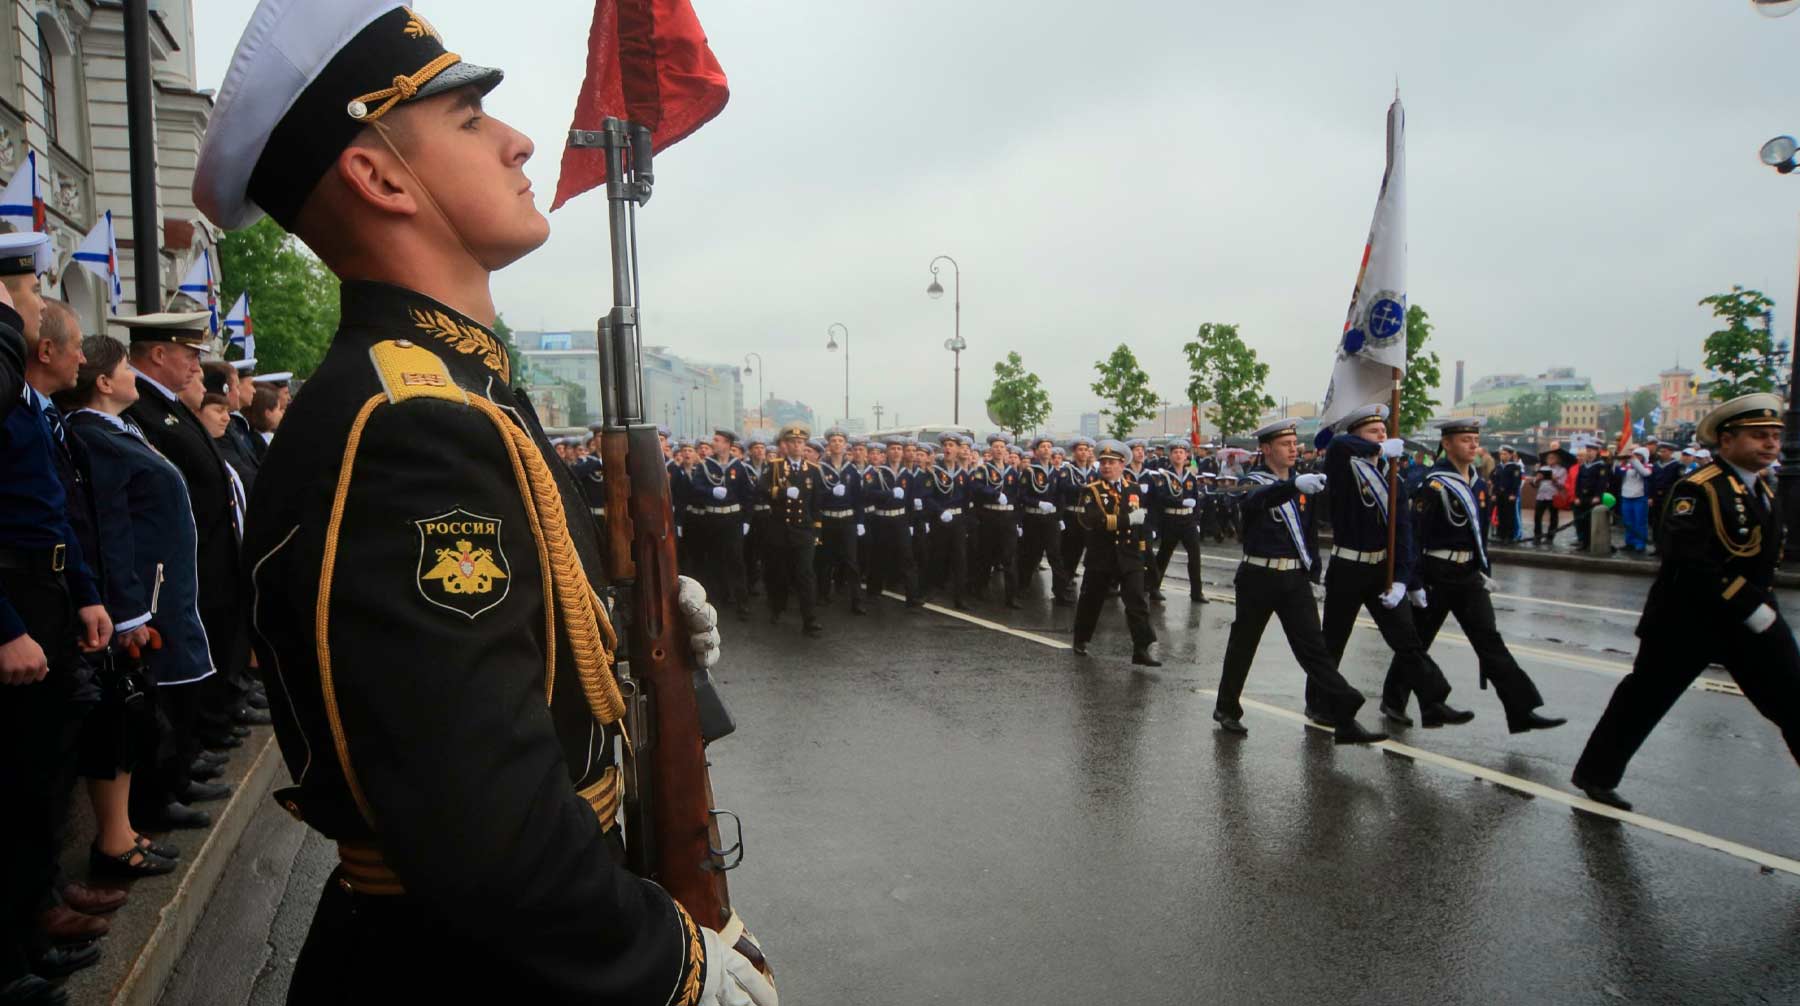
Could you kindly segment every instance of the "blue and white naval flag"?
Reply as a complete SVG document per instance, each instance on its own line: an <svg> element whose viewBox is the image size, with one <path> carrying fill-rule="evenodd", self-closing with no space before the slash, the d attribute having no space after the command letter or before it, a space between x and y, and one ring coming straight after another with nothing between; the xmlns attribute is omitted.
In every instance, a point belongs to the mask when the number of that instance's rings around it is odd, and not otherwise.
<svg viewBox="0 0 1800 1006"><path fill-rule="evenodd" d="M1404 112L1397 94L1387 113L1387 147L1386 166L1373 218L1323 406L1319 436L1321 444L1331 436L1331 426L1353 410L1365 405L1390 401L1396 369L1405 370L1407 353L1405 317L1407 308L1404 184ZM1397 428L1390 435L1401 435Z"/></svg>
<svg viewBox="0 0 1800 1006"><path fill-rule="evenodd" d="M4 190L0 192L0 220L10 224L17 232L44 231L44 204L39 192L36 170L35 152L28 150L25 160L20 165Z"/></svg>
<svg viewBox="0 0 1800 1006"><path fill-rule="evenodd" d="M72 259L102 280L108 293L111 312L116 314L122 301L122 283L119 272L119 259L110 209L102 215L72 254Z"/></svg>
<svg viewBox="0 0 1800 1006"><path fill-rule="evenodd" d="M220 321L217 309L217 276L214 269L210 249L202 248L199 255L191 265L186 275L177 287L177 292L186 296L209 311L209 334L216 337L219 333Z"/></svg>
<svg viewBox="0 0 1800 1006"><path fill-rule="evenodd" d="M235 302L224 319L228 345L237 345L242 347L242 360L255 360L255 345L249 295L245 290Z"/></svg>

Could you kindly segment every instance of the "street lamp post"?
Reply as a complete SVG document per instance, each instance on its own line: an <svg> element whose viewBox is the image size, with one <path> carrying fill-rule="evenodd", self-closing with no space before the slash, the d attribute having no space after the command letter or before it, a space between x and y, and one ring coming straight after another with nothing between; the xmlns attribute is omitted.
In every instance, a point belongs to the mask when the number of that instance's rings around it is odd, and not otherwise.
<svg viewBox="0 0 1800 1006"><path fill-rule="evenodd" d="M875 419L876 430L882 429L882 417L884 410L878 400L873 407L873 412Z"/></svg>
<svg viewBox="0 0 1800 1006"><path fill-rule="evenodd" d="M758 429L762 429L765 421L764 412L764 407L766 400L763 396L763 372L766 368L759 353L751 352L745 354L745 363L744 370L746 374L754 372L758 379ZM756 357L756 366L754 370L750 365L750 357Z"/></svg>
<svg viewBox="0 0 1800 1006"><path fill-rule="evenodd" d="M850 421L850 353L848 343L848 329L840 322L834 322L827 328L828 342L825 348L829 351L837 351L838 344L833 336L834 331L842 331L844 338L843 345L845 369L845 387L843 417L843 422L847 428Z"/></svg>
<svg viewBox="0 0 1800 1006"><path fill-rule="evenodd" d="M1800 411L1796 407L1795 389L1800 389L1800 350L1789 354L1789 372L1778 487L1784 524L1791 528L1799 526L1800 516ZM1791 136L1778 136L1764 144L1759 152L1760 160L1784 175L1792 173L1800 162L1796 155L1800 152L1800 146ZM1784 547L1783 561L1800 561L1800 535L1787 535ZM1796 342L1800 342L1800 289L1796 291ZM1781 12L1786 13L1795 6L1786 4Z"/></svg>
<svg viewBox="0 0 1800 1006"><path fill-rule="evenodd" d="M932 279L927 289L928 296L934 299L941 298L944 291L938 280L938 261L947 261L953 266L953 286L954 318L953 339L945 341L945 348L952 351L954 359L953 382L953 423L960 425L960 354L966 347L966 343L960 335L960 268L956 260L947 255L937 255L929 265Z"/></svg>

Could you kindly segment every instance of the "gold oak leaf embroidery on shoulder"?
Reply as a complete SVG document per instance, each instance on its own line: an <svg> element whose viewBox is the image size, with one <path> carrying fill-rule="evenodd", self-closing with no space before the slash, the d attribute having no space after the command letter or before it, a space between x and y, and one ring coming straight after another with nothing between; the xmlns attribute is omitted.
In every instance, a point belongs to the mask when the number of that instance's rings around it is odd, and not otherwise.
<svg viewBox="0 0 1800 1006"><path fill-rule="evenodd" d="M485 364L510 384L510 362L506 351L496 338L481 329L461 323L438 310L427 311L414 308L410 310L415 326L447 344L461 354L480 354Z"/></svg>

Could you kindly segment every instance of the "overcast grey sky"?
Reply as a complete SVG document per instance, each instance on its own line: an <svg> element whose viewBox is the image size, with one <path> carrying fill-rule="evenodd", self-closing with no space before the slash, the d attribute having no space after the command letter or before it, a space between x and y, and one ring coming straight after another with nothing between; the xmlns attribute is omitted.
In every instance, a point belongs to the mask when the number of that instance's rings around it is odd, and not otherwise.
<svg viewBox="0 0 1800 1006"><path fill-rule="evenodd" d="M1743 282L1775 297L1778 335L1790 336L1800 227L1800 175L1782 178L1755 159L1764 139L1800 130L1793 84L1800 20L1759 18L1744 0L1472 3L1418 2L993 2L944 0L751 3L697 0L696 8L732 84L732 101L715 121L658 159L657 194L640 218L647 340L702 360L740 363L750 350L767 360L766 391L807 401L826 419L842 411L844 359L823 349L832 321L850 328L852 414L867 417L875 399L908 422L949 419L952 303L926 298L927 261L948 252L963 266L963 421L979 417L995 361L1016 349L1048 385L1059 429L1100 404L1088 389L1094 363L1122 340L1132 345L1166 398L1183 398L1183 344L1201 321L1234 322L1272 369L1268 391L1298 400L1322 396L1380 179L1385 110L1398 77L1408 115L1409 295L1434 319L1447 399L1454 359L1466 359L1470 376L1571 364L1608 391L1650 381L1670 362L1696 363L1711 318L1695 301ZM418 5L463 57L508 71L487 106L539 144L528 170L547 209L582 67L591 5L580 0L429 0ZM515 328L589 327L607 304L604 198L590 193L553 214L550 244L495 277L496 301ZM253 4L247 0L196 0L200 86L216 86Z"/></svg>

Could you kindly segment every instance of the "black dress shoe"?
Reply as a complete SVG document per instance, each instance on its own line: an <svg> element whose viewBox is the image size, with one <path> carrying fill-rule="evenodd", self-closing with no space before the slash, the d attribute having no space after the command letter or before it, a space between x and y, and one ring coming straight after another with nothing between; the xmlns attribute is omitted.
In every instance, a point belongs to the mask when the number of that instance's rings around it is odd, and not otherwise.
<svg viewBox="0 0 1800 1006"><path fill-rule="evenodd" d="M1533 710L1516 719L1509 719L1508 726L1510 733L1516 734L1534 730L1549 729L1563 725L1567 722L1566 718L1545 716Z"/></svg>
<svg viewBox="0 0 1800 1006"><path fill-rule="evenodd" d="M137 846L157 856L172 860L178 860L182 854L179 847L167 843L155 841L141 834L135 836Z"/></svg>
<svg viewBox="0 0 1800 1006"><path fill-rule="evenodd" d="M216 779L223 775L224 769L222 764L214 762L204 762L197 760L190 766L189 778L196 781L205 782Z"/></svg>
<svg viewBox="0 0 1800 1006"><path fill-rule="evenodd" d="M1380 714L1391 723L1401 726L1411 727L1415 722L1401 710L1382 703L1379 708Z"/></svg>
<svg viewBox="0 0 1800 1006"><path fill-rule="evenodd" d="M266 693L259 689L248 692L245 697L245 704L251 708L259 710L267 710L269 706Z"/></svg>
<svg viewBox="0 0 1800 1006"><path fill-rule="evenodd" d="M1147 648L1140 648L1134 650L1132 657L1132 663L1136 665L1152 667L1158 667L1163 666L1161 661L1157 660L1152 656Z"/></svg>
<svg viewBox="0 0 1800 1006"><path fill-rule="evenodd" d="M1319 713L1310 706L1305 706L1303 713L1306 719L1315 724L1327 727L1335 727L1335 721L1328 717Z"/></svg>
<svg viewBox="0 0 1800 1006"><path fill-rule="evenodd" d="M171 802L158 813L152 815L149 819L137 822L140 826L156 831L207 828L213 823L210 814L206 811L191 807L179 802Z"/></svg>
<svg viewBox="0 0 1800 1006"><path fill-rule="evenodd" d="M1072 651L1075 655L1082 656L1087 656L1089 652L1086 640L1078 640L1073 642L1072 647Z"/></svg>
<svg viewBox="0 0 1800 1006"><path fill-rule="evenodd" d="M1225 733L1240 735L1247 735L1248 731L1238 718L1230 716L1220 711L1215 710L1211 717Z"/></svg>
<svg viewBox="0 0 1800 1006"><path fill-rule="evenodd" d="M1004 606L1009 609L1016 610L1022 610L1023 606L1019 601L1013 598L1009 598L1004 602Z"/></svg>
<svg viewBox="0 0 1800 1006"><path fill-rule="evenodd" d="M912 609L918 609L923 608L925 604L924 600L915 598L911 600L906 601L904 607Z"/></svg>
<svg viewBox="0 0 1800 1006"><path fill-rule="evenodd" d="M222 799L230 795L232 788L229 784L191 781L180 796L181 802L189 805L197 803L206 802Z"/></svg>
<svg viewBox="0 0 1800 1006"><path fill-rule="evenodd" d="M853 615L866 615L868 609L860 598L853 598L851 603L850 610Z"/></svg>
<svg viewBox="0 0 1800 1006"><path fill-rule="evenodd" d="M229 729L230 734L236 738L241 739L249 737L252 729L248 726L240 724L233 724Z"/></svg>
<svg viewBox="0 0 1800 1006"><path fill-rule="evenodd" d="M1421 705L1421 722L1425 728L1435 728L1447 725L1459 725L1468 723L1476 717L1472 710L1459 710L1443 702Z"/></svg>
<svg viewBox="0 0 1800 1006"><path fill-rule="evenodd" d="M241 726L269 725L273 722L270 713L265 709L257 709L246 705L238 708L233 714L234 725Z"/></svg>
<svg viewBox="0 0 1800 1006"><path fill-rule="evenodd" d="M1364 727L1352 717L1338 726L1334 735L1334 743L1342 745L1355 744L1369 744L1389 739L1389 735L1384 732L1370 730Z"/></svg>
<svg viewBox="0 0 1800 1006"><path fill-rule="evenodd" d="M1203 593L1195 593L1190 596L1193 604L1206 604L1211 603L1209 598L1207 598Z"/></svg>
<svg viewBox="0 0 1800 1006"><path fill-rule="evenodd" d="M1577 773L1571 776L1571 782L1590 800L1624 811L1632 811L1632 804L1621 797L1615 789L1591 784L1581 774Z"/></svg>
<svg viewBox="0 0 1800 1006"><path fill-rule="evenodd" d="M1074 601L1065 597L1054 597L1052 603L1054 607L1070 607L1074 605Z"/></svg>
<svg viewBox="0 0 1800 1006"><path fill-rule="evenodd" d="M236 735L222 734L205 734L201 736L201 741L204 747L215 752L221 752L242 747L243 742Z"/></svg>
<svg viewBox="0 0 1800 1006"><path fill-rule="evenodd" d="M1159 589L1153 589L1148 594L1148 600L1161 602L1166 600L1166 595Z"/></svg>
<svg viewBox="0 0 1800 1006"><path fill-rule="evenodd" d="M171 873L177 865L174 861L154 854L143 848L135 845L129 850L117 856L108 855L95 846L90 845L89 872L92 876L127 879Z"/></svg>
<svg viewBox="0 0 1800 1006"><path fill-rule="evenodd" d="M214 764L222 766L229 761L229 756L221 752L207 750L203 749L196 757L196 763L201 763Z"/></svg>
<svg viewBox="0 0 1800 1006"><path fill-rule="evenodd" d="M31 964L31 971L42 978L61 978L97 963L102 952L97 940L82 944L70 946L54 946L35 957Z"/></svg>
<svg viewBox="0 0 1800 1006"><path fill-rule="evenodd" d="M9 1006L66 1006L68 999L65 991L36 975L26 975L0 986L0 1003Z"/></svg>
<svg viewBox="0 0 1800 1006"><path fill-rule="evenodd" d="M952 603L955 610L967 612L972 610L972 606L965 601L961 600L957 600Z"/></svg>
<svg viewBox="0 0 1800 1006"><path fill-rule="evenodd" d="M804 634L810 637L817 637L823 635L823 626L815 619L808 619L803 625L803 630Z"/></svg>

